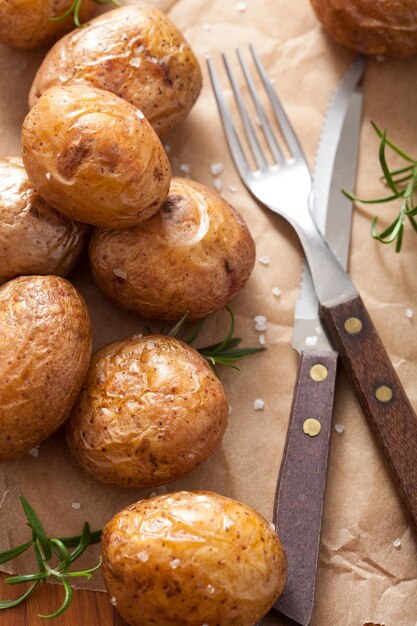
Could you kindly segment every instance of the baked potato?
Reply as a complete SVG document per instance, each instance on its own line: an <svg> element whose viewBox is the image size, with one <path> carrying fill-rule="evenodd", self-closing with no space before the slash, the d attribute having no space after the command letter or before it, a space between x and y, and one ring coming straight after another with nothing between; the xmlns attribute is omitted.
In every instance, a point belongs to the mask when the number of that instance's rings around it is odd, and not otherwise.
<svg viewBox="0 0 417 626"><path fill-rule="evenodd" d="M106 587L123 619L131 626L253 626L271 607L284 588L286 576L286 560L280 540L265 519L247 505L215 493L183 491L143 500L124 509L105 526L102 537L103 574Z"/></svg>
<svg viewBox="0 0 417 626"><path fill-rule="evenodd" d="M75 28L74 16L70 15L62 20L58 21L52 21L48 18L56 18L64 14L73 3L73 0L0 0L0 42L15 48L35 48L50 44L66 33ZM84 21L92 15L95 5L94 0L82 0L79 18Z"/></svg>
<svg viewBox="0 0 417 626"><path fill-rule="evenodd" d="M399 57L407 57L417 53L417 0L398 1L394 0L311 0L313 8L318 18L327 32L339 43L363 54Z"/></svg>
<svg viewBox="0 0 417 626"><path fill-rule="evenodd" d="M167 198L157 214L139 226L122 230L96 229L92 237L89 250L91 266L95 280L104 292L122 306L142 315L164 320L178 319L188 310L190 319L203 317L223 307L232 296L244 286L253 268L255 260L255 245L246 225L241 217L217 192L191 180L174 178Z"/></svg>
<svg viewBox="0 0 417 626"><path fill-rule="evenodd" d="M72 285L64 279L56 276L35 276L31 277L19 277L0 286L0 352L2 356L0 363L0 461L8 461L24 454L39 444L60 426L68 416L79 392L88 367L91 353L91 329L89 315L83 299Z"/></svg>
<svg viewBox="0 0 417 626"><path fill-rule="evenodd" d="M29 103L31 108L46 90L54 85L82 84L101 88L113 92L139 108L159 134L170 130L185 118L199 95L202 84L202 75L197 59L186 40L165 14L156 9L134 6L125 6L91 20L83 29L75 31L62 39L50 50L37 73L30 92Z"/></svg>
<svg viewBox="0 0 417 626"><path fill-rule="evenodd" d="M170 337L156 335L142 338L131 338L109 344L93 357L82 391L73 409L67 427L67 437L70 450L83 467L101 481L124 487L145 487L163 484L172 481L190 471L210 456L223 434L227 424L228 404L223 386L202 356L187 344Z"/></svg>
<svg viewBox="0 0 417 626"><path fill-rule="evenodd" d="M70 271L77 261L86 238L87 228L84 224L75 222L56 211L44 201L34 189L28 178L21 159L13 157L0 158L0 284L19 275L41 274L45 275L52 274L64 276Z"/></svg>
<svg viewBox="0 0 417 626"><path fill-rule="evenodd" d="M116 228L130 226L148 218L158 210L168 193L171 175L169 162L158 136L139 110L114 94L84 85L73 85L65 87L54 87L46 92L27 116L22 126L22 150L24 163L30 180L40 195L57 209L73 219L95 225Z"/></svg>

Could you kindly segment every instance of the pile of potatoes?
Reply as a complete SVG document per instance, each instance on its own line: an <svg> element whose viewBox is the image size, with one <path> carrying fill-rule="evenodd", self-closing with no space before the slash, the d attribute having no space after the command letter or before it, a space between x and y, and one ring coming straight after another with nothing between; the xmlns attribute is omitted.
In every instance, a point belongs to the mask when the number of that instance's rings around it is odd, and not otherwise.
<svg viewBox="0 0 417 626"><path fill-rule="evenodd" d="M0 238L3 262L0 272L0 377L0 461L8 462L25 454L66 422L67 443L76 460L98 480L121 487L157 486L178 479L209 457L221 440L227 426L228 404L223 386L203 357L189 345L168 336L131 337L108 344L91 358L92 332L88 311L81 295L64 277L73 269L89 239L89 261L98 286L116 303L146 317L173 321L186 314L196 320L222 308L246 283L254 266L255 245L243 218L217 192L187 178L172 178L170 164L159 136L183 120L199 95L202 80L199 64L186 40L161 11L128 5L101 16L63 37L47 54L35 78L30 94L30 110L22 126L22 157L0 158ZM251 626L270 608L283 587L286 569L285 556L277 535L256 512L242 504L215 494L182 492L137 503L109 522L103 535L104 579L126 621L134 626L167 625L176 620L188 626L205 624ZM41 42L15 30L10 42L0 28L0 41L27 48L47 41L58 32L46 28ZM0 22L14 13L1 16L21 0L0 4ZM84 8L87 15L92 3L86 2Z"/></svg>

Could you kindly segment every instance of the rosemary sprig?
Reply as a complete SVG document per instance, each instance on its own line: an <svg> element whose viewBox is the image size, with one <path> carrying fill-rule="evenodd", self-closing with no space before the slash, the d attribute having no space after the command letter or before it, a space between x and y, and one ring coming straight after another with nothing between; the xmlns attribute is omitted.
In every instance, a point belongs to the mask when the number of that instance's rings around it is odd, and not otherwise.
<svg viewBox="0 0 417 626"><path fill-rule="evenodd" d="M226 309L230 317L230 326L226 336L221 342L205 347L196 350L208 361L214 372L218 375L216 365L223 365L237 370L241 369L234 363L243 357L263 351L265 348L261 347L253 348L237 348L242 341L242 338L233 336L235 328L235 318L231 309L226 305ZM205 323L206 317L199 321L186 339L185 342L191 345L198 337ZM177 337L180 332L187 318L188 312L168 331L167 335L173 337Z"/></svg>
<svg viewBox="0 0 417 626"><path fill-rule="evenodd" d="M415 218L417 214L417 199L416 195L417 185L417 161L388 139L386 130L382 131L373 121L372 126L380 139L379 154L379 159L383 175L381 178L392 193L384 197L373 199L366 199L360 198L345 190L341 191L351 200L369 204L378 204L398 200L400 208L397 216L391 224L381 232L377 232L378 217L374 217L372 221L371 232L373 238L384 244L389 244L395 242L395 252L400 252L403 240L405 224L407 219L417 233L417 222ZM408 164L391 171L387 163L386 153L387 146Z"/></svg>
<svg viewBox="0 0 417 626"><path fill-rule="evenodd" d="M0 601L0 610L15 607L25 601L41 582L51 578L60 583L65 589L64 599L57 611L49 615L38 615L42 618L50 619L61 615L70 605L72 597L72 589L68 579L72 577L84 577L91 580L92 573L101 567L101 557L97 566L81 571L70 571L71 566L89 546L100 541L101 537L101 531L90 532L89 524L85 522L81 536L62 538L49 538L39 518L25 497L21 495L20 500L26 517L28 525L32 532L32 540L14 548L0 553L0 564L8 562L33 547L39 569L37 573L14 576L5 579L5 583L11 585L25 583L34 583L20 596L11 600ZM68 551L69 546L75 548L72 552ZM49 563L53 558L56 564Z"/></svg>
<svg viewBox="0 0 417 626"><path fill-rule="evenodd" d="M74 15L74 22L78 28L82 26L80 20L79 15L81 7L83 0L73 0L73 1L69 8L62 15L55 17L49 17L49 21L56 22L63 20L67 17L72 14ZM112 3L117 6L121 6L119 0L93 0L98 4L102 5L106 5Z"/></svg>

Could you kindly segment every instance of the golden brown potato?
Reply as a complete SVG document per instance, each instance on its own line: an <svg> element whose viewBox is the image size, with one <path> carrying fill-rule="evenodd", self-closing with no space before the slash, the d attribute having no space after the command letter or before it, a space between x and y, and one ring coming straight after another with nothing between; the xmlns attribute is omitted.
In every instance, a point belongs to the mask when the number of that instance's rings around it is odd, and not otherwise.
<svg viewBox="0 0 417 626"><path fill-rule="evenodd" d="M57 17L63 15L72 4L74 0L0 0L0 42L16 48L34 48L49 44L76 27L73 14L61 21L55 22L49 20L50 17ZM95 5L93 0L83 0L81 5L80 18L83 22L92 15Z"/></svg>
<svg viewBox="0 0 417 626"><path fill-rule="evenodd" d="M247 505L214 493L181 491L140 501L117 514L104 528L102 538L103 573L106 586L124 620L131 626L253 626L271 607L284 588L286 576L286 560L280 540L265 519Z"/></svg>
<svg viewBox="0 0 417 626"><path fill-rule="evenodd" d="M64 276L70 271L77 261L86 238L87 228L84 224L75 222L56 211L43 200L34 189L28 178L21 159L13 157L0 158L0 283L20 275L41 274L45 275L52 274Z"/></svg>
<svg viewBox="0 0 417 626"><path fill-rule="evenodd" d="M410 56L417 53L417 0L344 0L311 0L315 12L325 29L337 42L363 54L402 57Z"/></svg>
<svg viewBox="0 0 417 626"><path fill-rule="evenodd" d="M29 178L40 195L57 209L73 219L95 225L115 228L131 226L150 217L158 210L168 193L171 175L169 162L158 136L139 110L114 94L82 85L74 85L66 87L54 87L44 94L25 119L22 130L22 145L23 159Z"/></svg>
<svg viewBox="0 0 417 626"><path fill-rule="evenodd" d="M98 229L93 233L90 245L90 259L94 277L104 292L125 308L131 309L142 315L162 319L177 319L188 310L190 319L203 317L210 313L223 307L233 295L243 287L252 271L255 259L255 248L253 240L242 217L216 192L196 182L179 178L173 178L169 194L160 211L154 216L139 226L121 231Z"/></svg>
<svg viewBox="0 0 417 626"><path fill-rule="evenodd" d="M0 287L0 461L7 461L22 455L39 444L62 424L67 417L80 389L87 370L91 353L91 331L89 315L83 299L73 286L63 278L52 276L18 277Z"/></svg>
<svg viewBox="0 0 417 626"><path fill-rule="evenodd" d="M199 95L202 83L202 75L197 59L184 37L163 13L155 9L133 6L126 6L94 19L81 30L75 31L59 41L47 55L36 76L30 92L29 105L33 106L42 94L53 85L83 84L106 89L125 99L140 109L159 134L168 131L184 119Z"/></svg>
<svg viewBox="0 0 417 626"><path fill-rule="evenodd" d="M223 434L227 424L228 405L223 386L202 356L187 344L170 337L156 335L142 338L131 338L109 344L93 357L82 391L73 409L67 428L68 443L72 453L86 470L102 481L125 487L145 487L170 482L190 471L210 456Z"/></svg>

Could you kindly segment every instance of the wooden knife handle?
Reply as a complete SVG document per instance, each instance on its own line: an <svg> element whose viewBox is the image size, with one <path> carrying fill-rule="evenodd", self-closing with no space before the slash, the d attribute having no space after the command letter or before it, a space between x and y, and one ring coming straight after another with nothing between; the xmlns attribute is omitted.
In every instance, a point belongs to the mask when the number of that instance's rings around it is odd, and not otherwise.
<svg viewBox="0 0 417 626"><path fill-rule="evenodd" d="M348 301L331 306L321 306L320 311L335 346L339 351L342 361L351 378L363 410L377 436L383 452L393 472L395 479L417 529L417 418L361 298L358 296Z"/></svg>
<svg viewBox="0 0 417 626"><path fill-rule="evenodd" d="M337 353L330 351L321 351L307 350L302 352L299 361L298 370L284 452L279 475L275 499L274 522L286 553L288 564L287 582L283 592L274 607L300 624L310 623L313 607L319 551L323 504L332 416L337 359ZM321 432L314 434L319 427ZM305 429L311 433L306 435Z"/></svg>

